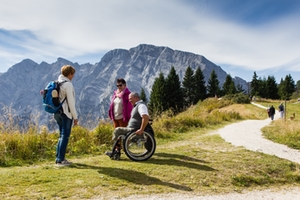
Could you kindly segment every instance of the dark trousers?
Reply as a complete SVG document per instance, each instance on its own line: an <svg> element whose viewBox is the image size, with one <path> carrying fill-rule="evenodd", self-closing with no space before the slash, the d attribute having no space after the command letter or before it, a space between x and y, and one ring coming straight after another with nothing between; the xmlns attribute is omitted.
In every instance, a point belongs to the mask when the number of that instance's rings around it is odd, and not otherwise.
<svg viewBox="0 0 300 200"><path fill-rule="evenodd" d="M59 127L60 135L57 146L56 151L56 162L60 162L64 160L65 158L66 149L67 147L71 131L72 125L73 120L68 118L64 113L55 113L54 116L55 120L56 120Z"/></svg>

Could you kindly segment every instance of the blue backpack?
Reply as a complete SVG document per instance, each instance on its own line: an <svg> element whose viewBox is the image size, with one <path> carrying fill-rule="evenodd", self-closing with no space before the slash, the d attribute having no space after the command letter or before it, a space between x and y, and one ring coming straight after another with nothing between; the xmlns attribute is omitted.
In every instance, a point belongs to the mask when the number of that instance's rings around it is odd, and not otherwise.
<svg viewBox="0 0 300 200"><path fill-rule="evenodd" d="M44 111L51 113L55 113L59 111L61 109L62 105L66 99L66 97L61 103L59 100L59 96L60 86L67 81L60 82L58 81L50 81L44 90L42 90L43 99L42 99ZM57 97L52 97L53 91L56 92L57 96ZM55 89L56 91L54 91Z"/></svg>

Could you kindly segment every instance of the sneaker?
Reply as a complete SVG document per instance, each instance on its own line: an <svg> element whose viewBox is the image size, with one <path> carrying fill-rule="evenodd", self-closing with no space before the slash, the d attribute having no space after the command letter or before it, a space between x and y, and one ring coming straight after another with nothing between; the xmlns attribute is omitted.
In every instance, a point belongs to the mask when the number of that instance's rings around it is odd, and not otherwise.
<svg viewBox="0 0 300 200"><path fill-rule="evenodd" d="M112 156L112 152L110 151L106 151L105 154L106 155L110 157Z"/></svg>
<svg viewBox="0 0 300 200"><path fill-rule="evenodd" d="M69 162L69 161L65 159L66 160L60 161L56 161L56 164L61 165L67 166L72 164L72 162Z"/></svg>

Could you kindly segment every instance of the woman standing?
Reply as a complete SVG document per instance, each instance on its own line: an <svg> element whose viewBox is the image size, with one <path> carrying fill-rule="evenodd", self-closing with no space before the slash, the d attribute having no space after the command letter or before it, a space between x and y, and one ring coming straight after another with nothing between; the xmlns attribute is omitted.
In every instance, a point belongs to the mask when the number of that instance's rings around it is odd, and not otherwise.
<svg viewBox="0 0 300 200"><path fill-rule="evenodd" d="M120 127L126 127L130 118L132 108L133 108L132 104L129 101L129 96L130 92L128 88L126 86L126 82L123 78L119 78L116 82L117 82L117 90L114 91L111 101L109 109L109 116L111 120L113 120L115 128Z"/></svg>

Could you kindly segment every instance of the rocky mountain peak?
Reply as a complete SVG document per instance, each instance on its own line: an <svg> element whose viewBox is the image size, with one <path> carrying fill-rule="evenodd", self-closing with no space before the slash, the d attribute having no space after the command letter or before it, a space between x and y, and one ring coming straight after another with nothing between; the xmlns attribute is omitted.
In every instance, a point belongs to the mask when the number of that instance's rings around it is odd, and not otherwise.
<svg viewBox="0 0 300 200"><path fill-rule="evenodd" d="M158 76L161 71L166 77L173 65L181 81L188 66L195 70L200 67L205 77L207 83L212 70L215 70L221 85L224 82L227 74L224 70L207 59L204 56L182 51L172 49L168 47L164 47L145 44L141 44L128 50L124 49L115 49L108 52L103 56L99 63L93 64L86 64L80 65L67 60L63 58L58 58L56 62L49 64L45 62L38 64L30 59L26 59L21 62L14 65L5 73L0 76L0 84L4 87L0 92L0 107L11 107L20 124L25 125L29 123L36 123L40 126L45 125L52 129L56 129L57 127L52 115L45 112L42 107L42 100L39 91L45 87L49 81L57 79L60 73L60 69L64 64L69 64L75 67L76 71L75 77L72 81L74 85L76 94L77 108L81 124L91 128L96 125L100 119L108 118L107 113L112 93L116 89L115 84L117 78L123 78L127 81L127 85L130 90L140 92L143 87L148 98L154 81ZM247 82L239 78L233 80L242 85L247 91Z"/></svg>

